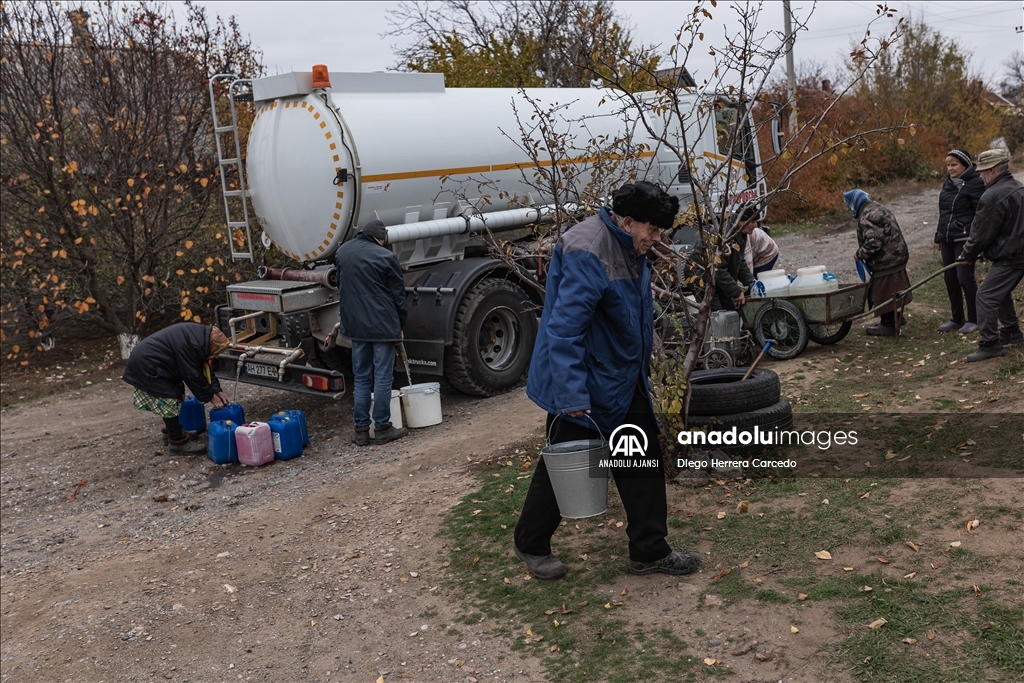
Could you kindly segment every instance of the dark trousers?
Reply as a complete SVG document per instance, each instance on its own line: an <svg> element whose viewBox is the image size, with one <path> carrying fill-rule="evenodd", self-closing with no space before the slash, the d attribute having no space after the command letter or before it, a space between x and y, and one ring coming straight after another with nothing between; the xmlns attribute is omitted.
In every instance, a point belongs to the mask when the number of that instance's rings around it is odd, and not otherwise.
<svg viewBox="0 0 1024 683"><path fill-rule="evenodd" d="M980 336L980 345L991 346L999 343L998 327L1011 332L1020 328L1012 297L1012 292L1024 278L1024 269L998 264L993 264L977 292L978 321Z"/></svg>
<svg viewBox="0 0 1024 683"><path fill-rule="evenodd" d="M653 562L665 557L672 551L667 542L667 507L664 475L661 469L662 453L657 438L657 425L648 399L637 388L626 419L650 435L646 458L657 459L659 464L657 476L643 477L616 475L617 468L610 468L626 513L630 560L641 562ZM515 545L524 553L543 556L551 553L550 540L562 520L544 459L540 458L533 476L514 535ZM546 427L550 432L551 443L600 438L596 430L587 428L549 414Z"/></svg>
<svg viewBox="0 0 1024 683"><path fill-rule="evenodd" d="M978 286L975 274L974 263L959 265L954 269L948 270L943 274L948 296L951 306L951 320L959 324L966 322L977 323L976 299L978 290ZM953 263L960 256L964 243L960 242L950 243L940 242L942 265L947 266ZM966 299L966 319L964 309Z"/></svg>

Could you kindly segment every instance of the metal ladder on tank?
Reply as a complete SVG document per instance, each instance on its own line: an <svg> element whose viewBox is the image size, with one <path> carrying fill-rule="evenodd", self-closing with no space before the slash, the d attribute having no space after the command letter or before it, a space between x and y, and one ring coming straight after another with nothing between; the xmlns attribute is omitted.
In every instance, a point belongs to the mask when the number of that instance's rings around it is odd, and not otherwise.
<svg viewBox="0 0 1024 683"><path fill-rule="evenodd" d="M236 261L243 259L254 261L249 205L250 198L245 181L245 171L238 131L238 122L236 102L252 102L252 82L248 79L240 79L234 74L217 74L210 79L209 86L211 109L214 125L216 147L232 260ZM222 125L217 103L216 86L226 82L230 113L230 125ZM245 238L242 251L236 250L236 232L244 228ZM229 133L234 143L222 144L222 137ZM234 153L234 157L225 157L224 146Z"/></svg>

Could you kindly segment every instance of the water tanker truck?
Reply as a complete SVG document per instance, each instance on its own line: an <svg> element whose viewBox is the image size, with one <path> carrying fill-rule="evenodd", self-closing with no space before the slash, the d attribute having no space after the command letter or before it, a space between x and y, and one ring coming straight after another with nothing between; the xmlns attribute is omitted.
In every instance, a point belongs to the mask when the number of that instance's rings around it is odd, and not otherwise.
<svg viewBox="0 0 1024 683"><path fill-rule="evenodd" d="M332 254L370 218L380 218L388 228L387 246L397 254L405 274L408 314L404 334L412 368L417 374L445 376L458 391L490 396L517 384L528 368L543 298L535 280L541 273L515 266L480 247L477 233L511 231L547 220L554 200L528 179L535 163L551 165L551 158L531 159L524 150L520 121L529 121L536 106L557 107L560 120L577 122L586 140L630 138L638 176L661 184L685 203L691 200L687 166L609 104L615 95L603 89L526 89L446 88L442 74L398 73L329 73L324 66L311 70L248 80L220 74L211 80L210 90L224 198L234 261L254 260L253 237L295 261L293 268L255 268L246 280L227 286L228 303L217 308L217 323L232 336L233 346L217 360L219 377L336 398L344 394L350 343L339 334L339 303ZM720 128L714 124L723 107L698 107L697 95L681 95L685 109L708 118L687 128L693 155L724 162ZM749 115L726 102L726 114L740 118L748 143L726 165L744 179L730 200L756 197L760 188L760 159L750 131ZM239 133L239 107L250 107L251 121L244 158ZM586 163L570 154L567 163Z"/></svg>

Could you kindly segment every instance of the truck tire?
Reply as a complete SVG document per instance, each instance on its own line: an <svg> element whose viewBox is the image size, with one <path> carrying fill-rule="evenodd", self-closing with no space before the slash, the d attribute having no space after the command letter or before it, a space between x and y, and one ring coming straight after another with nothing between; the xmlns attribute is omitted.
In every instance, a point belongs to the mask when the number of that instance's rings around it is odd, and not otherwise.
<svg viewBox="0 0 1024 683"><path fill-rule="evenodd" d="M689 415L697 417L729 415L757 410L772 406L779 402L781 393L779 377L773 370L759 368L755 369L751 377L744 381L740 381L746 372L746 368L725 368L716 370L694 371L690 376L691 394Z"/></svg>
<svg viewBox="0 0 1024 683"><path fill-rule="evenodd" d="M687 421L687 429L699 429L703 427L709 427L716 430L726 431L735 426L739 431L752 430L756 425L761 431L784 430L792 429L793 417L791 406L785 399L781 399L774 405L754 411L717 416L690 416ZM757 445L713 445L706 448L719 448L727 454L735 454L752 453L764 450L767 446Z"/></svg>
<svg viewBox="0 0 1024 683"><path fill-rule="evenodd" d="M469 395L490 396L503 392L518 383L529 365L537 330L538 322L530 300L522 289L511 281L487 277L471 288L460 303L455 316L452 345L445 348L445 375L455 388Z"/></svg>

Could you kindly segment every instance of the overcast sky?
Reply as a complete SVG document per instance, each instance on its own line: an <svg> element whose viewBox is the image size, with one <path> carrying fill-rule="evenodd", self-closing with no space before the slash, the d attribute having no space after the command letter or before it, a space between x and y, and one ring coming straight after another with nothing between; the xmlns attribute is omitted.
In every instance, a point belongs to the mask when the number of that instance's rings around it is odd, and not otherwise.
<svg viewBox="0 0 1024 683"><path fill-rule="evenodd" d="M381 71L395 67L394 47L404 44L404 39L389 36L388 11L396 2L291 2L262 2L202 1L214 13L237 16L241 28L262 49L269 74L310 68L313 63L326 63L332 71ZM1024 35L1014 29L1024 24L1024 12L1020 0L967 2L889 2L900 16L922 18L931 26L956 39L972 55L971 68L993 85L1003 76L1003 63L1013 50L1024 50ZM839 64L852 39L861 37L867 24L875 17L877 4L868 0L819 2L808 20L808 31L799 35L795 49L797 63ZM633 30L635 39L648 44L668 45L693 4L685 1L619 1L613 4ZM721 44L722 25L734 25L728 2L719 2L705 39L711 44ZM765 1L761 24L767 29L782 29L782 3L778 0ZM792 0L793 14L805 18L815 4L802 0ZM710 68L710 57L689 63L690 70L700 79L702 70Z"/></svg>

